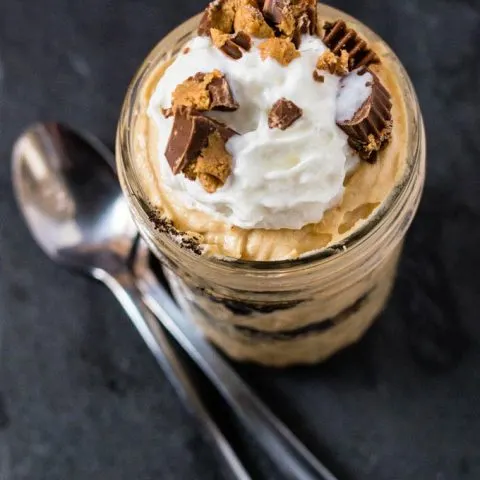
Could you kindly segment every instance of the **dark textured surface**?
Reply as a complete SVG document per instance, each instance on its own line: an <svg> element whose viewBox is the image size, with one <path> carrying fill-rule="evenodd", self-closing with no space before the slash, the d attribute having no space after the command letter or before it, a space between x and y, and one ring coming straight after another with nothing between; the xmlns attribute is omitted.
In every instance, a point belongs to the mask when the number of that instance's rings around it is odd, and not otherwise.
<svg viewBox="0 0 480 480"><path fill-rule="evenodd" d="M39 118L61 119L92 131L111 145L123 93L136 67L156 41L181 20L201 9L204 3L191 1L113 0L1 0L0 5L0 209L0 301L1 335L0 428L0 480L123 479L222 479L215 459L116 303L103 288L56 268L35 247L17 213L10 188L9 157L12 141L25 125ZM480 233L480 108L480 1L432 0L338 0L335 5L349 11L377 30L394 48L410 72L418 92L427 125L429 170L424 200L409 237L394 298L382 318L362 342L321 367L275 372L249 367L240 369L290 425L342 478L388 480L480 479L480 284L478 280Z"/></svg>

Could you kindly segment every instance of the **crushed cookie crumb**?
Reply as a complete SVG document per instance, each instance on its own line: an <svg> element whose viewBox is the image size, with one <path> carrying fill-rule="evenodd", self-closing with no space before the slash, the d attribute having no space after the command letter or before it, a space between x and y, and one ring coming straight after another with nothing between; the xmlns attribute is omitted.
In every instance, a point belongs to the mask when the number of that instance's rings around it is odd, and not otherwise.
<svg viewBox="0 0 480 480"><path fill-rule="evenodd" d="M342 76L346 75L349 71L348 63L349 57L348 53L345 49L340 52L340 56L335 55L332 51L326 50L319 58L316 65L316 69L327 71L332 74Z"/></svg>
<svg viewBox="0 0 480 480"><path fill-rule="evenodd" d="M273 58L281 64L285 66L287 65L296 58L300 56L300 54L295 47L295 46L289 39L275 38L270 38L261 43L258 47L260 51L261 57L264 60L269 57Z"/></svg>
<svg viewBox="0 0 480 480"><path fill-rule="evenodd" d="M190 51L190 48L189 47L185 47L183 50L183 54L187 55Z"/></svg>
<svg viewBox="0 0 480 480"><path fill-rule="evenodd" d="M239 7L235 15L234 24L234 29L236 33L242 31L249 35L259 38L267 38L274 37L274 30L266 23L265 19L259 9L248 4Z"/></svg>
<svg viewBox="0 0 480 480"><path fill-rule="evenodd" d="M185 232L180 232L174 225L173 221L161 214L161 212L150 206L149 219L153 224L156 230L169 236L181 247L192 252L193 254L202 255L203 251L201 244L202 236L198 234L194 236L190 235Z"/></svg>

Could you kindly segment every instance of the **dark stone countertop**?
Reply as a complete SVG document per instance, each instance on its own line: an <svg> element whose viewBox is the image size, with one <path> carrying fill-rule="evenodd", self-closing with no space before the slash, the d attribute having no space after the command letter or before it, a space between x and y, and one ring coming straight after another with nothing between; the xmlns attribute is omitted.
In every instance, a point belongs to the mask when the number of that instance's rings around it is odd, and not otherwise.
<svg viewBox="0 0 480 480"><path fill-rule="evenodd" d="M0 433L0 480L155 479L214 479L223 477L212 454L127 319L108 292L91 281L71 275L50 263L34 244L18 214L10 186L9 156L12 142L25 126L38 119L60 119L93 132L111 146L123 94L137 66L155 43L175 25L205 6L192 0L70 0L18 0L0 2L0 206L0 318L1 322ZM480 475L480 286L478 279L480 235L480 107L480 3L475 0L364 0L338 0L335 5L362 19L391 44L412 76L424 113L428 137L428 177L423 204L410 233L395 292L388 309L362 342L322 366L276 372L245 365L239 369L308 445L343 479L408 480L479 479ZM264 465L256 468L257 478L280 478ZM244 452L248 462L259 460L254 450Z"/></svg>

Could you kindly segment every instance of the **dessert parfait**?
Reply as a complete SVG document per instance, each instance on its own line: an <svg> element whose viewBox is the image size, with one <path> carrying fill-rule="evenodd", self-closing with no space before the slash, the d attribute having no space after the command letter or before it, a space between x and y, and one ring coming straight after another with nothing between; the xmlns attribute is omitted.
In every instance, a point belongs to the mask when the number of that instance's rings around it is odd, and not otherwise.
<svg viewBox="0 0 480 480"><path fill-rule="evenodd" d="M362 24L343 13L310 0L215 0L203 12L170 34L151 52L129 89L119 125L117 151L119 176L138 227L155 255L160 259L177 301L215 344L233 358L278 366L321 361L360 338L384 307L394 280L403 238L416 210L423 186L425 157L422 121L415 95L405 71L388 46Z"/></svg>

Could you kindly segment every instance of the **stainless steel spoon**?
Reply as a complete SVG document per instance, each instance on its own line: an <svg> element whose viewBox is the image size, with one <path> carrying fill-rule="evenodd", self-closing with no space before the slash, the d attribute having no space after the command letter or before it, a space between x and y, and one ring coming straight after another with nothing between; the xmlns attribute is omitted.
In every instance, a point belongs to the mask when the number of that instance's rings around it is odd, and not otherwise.
<svg viewBox="0 0 480 480"><path fill-rule="evenodd" d="M266 453L288 478L295 480L337 480L268 408L211 345L207 342L184 316L163 287L158 283L150 270L146 259L147 253L142 242L135 263L138 287L132 284L131 274L126 265L131 252L135 231L131 222L118 182L106 168L107 162L114 164L111 155L99 142L89 138L90 144L70 130L57 124L33 126L15 145L13 158L14 182L19 203L34 236L49 256L67 266L79 268L107 284L122 303L131 304L134 296L136 309L147 316L137 315L134 321L149 345L155 352L155 320L144 311L144 305L138 301L138 290L142 291L145 301L165 327L209 378ZM214 439L227 458L238 462L228 444L221 442L216 429Z"/></svg>
<svg viewBox="0 0 480 480"><path fill-rule="evenodd" d="M73 268L92 276L106 285L119 301L188 408L197 419L223 459L232 477L238 480L247 480L251 478L228 442L206 409L190 378L159 323L144 303L128 264L129 257L137 232L122 196L112 168L113 160L111 153L95 139L86 139L60 123L35 124L19 138L14 146L12 159L13 183L18 203L30 230L39 245L51 259L66 267Z"/></svg>

